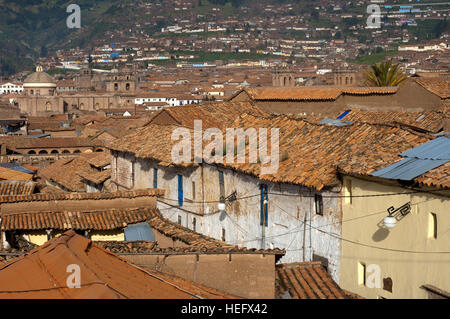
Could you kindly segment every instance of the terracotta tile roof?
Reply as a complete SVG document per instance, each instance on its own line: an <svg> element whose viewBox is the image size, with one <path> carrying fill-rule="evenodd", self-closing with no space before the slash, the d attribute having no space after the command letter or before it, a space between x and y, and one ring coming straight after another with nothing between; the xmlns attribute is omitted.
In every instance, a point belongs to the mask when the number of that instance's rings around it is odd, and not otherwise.
<svg viewBox="0 0 450 319"><path fill-rule="evenodd" d="M0 182L0 196L11 195L32 195L36 187L36 183L29 181L9 181L5 182Z"/></svg>
<svg viewBox="0 0 450 319"><path fill-rule="evenodd" d="M95 123L91 125L87 126L82 130L81 137L97 139L98 136L105 132L116 138L122 137L130 133L133 129L141 127L148 122L149 118L147 115L137 119L133 119L123 118L119 119L109 118L103 120L103 121Z"/></svg>
<svg viewBox="0 0 450 319"><path fill-rule="evenodd" d="M78 157L67 159L62 159L38 171L38 176L48 180L61 186L66 190L74 192L80 192L85 191L85 185L81 176L82 175L88 175L98 172L93 168L92 168L88 161L91 158L97 156L97 153L92 153L88 154L83 154Z"/></svg>
<svg viewBox="0 0 450 319"><path fill-rule="evenodd" d="M209 103L198 105L194 104L182 106L166 108L156 113L146 125L156 123L156 120L161 114L166 113L173 119L173 122L167 124L181 125L182 126L193 128L195 120L201 120L204 128L222 128L230 124L241 114L245 112L257 115L262 115L266 114L259 107L255 106L248 102L224 102L222 103Z"/></svg>
<svg viewBox="0 0 450 319"><path fill-rule="evenodd" d="M277 287L276 291L278 300L284 295L288 293L292 299L348 299L350 298L334 281L320 262L301 262L303 263L282 264L276 265L276 283Z"/></svg>
<svg viewBox="0 0 450 319"><path fill-rule="evenodd" d="M417 182L422 185L425 185L431 187L446 188L450 188L450 161L439 167L429 171L413 180Z"/></svg>
<svg viewBox="0 0 450 319"><path fill-rule="evenodd" d="M98 184L102 183L111 178L111 169L107 169L109 170L99 171L101 172L87 173L89 174L83 173L83 172L79 174L80 176L81 177L86 180L98 185Z"/></svg>
<svg viewBox="0 0 450 319"><path fill-rule="evenodd" d="M436 78L416 78L415 81L420 85L432 93L438 96L442 99L446 99L450 98L450 77L440 77Z"/></svg>
<svg viewBox="0 0 450 319"><path fill-rule="evenodd" d="M236 163L224 165L249 174L257 176L261 179L276 182L299 184L320 190L326 187L336 186L340 184L337 174L337 167L345 168L354 172L373 172L402 158L397 155L416 146L429 141L431 137L406 129L390 125L358 123L341 127L329 125L318 125L304 120L292 119L286 116L257 117L244 114L234 123L233 127L248 128L280 128L280 160L278 172L272 175L260 175L261 164L240 164Z"/></svg>
<svg viewBox="0 0 450 319"><path fill-rule="evenodd" d="M337 116L341 115L345 111L350 110L350 113L343 118L342 121L362 122L375 124L390 123L399 123L408 125L422 129L431 132L438 132L443 129L445 116L442 112L417 112L395 111L365 110L357 109L349 109L341 111Z"/></svg>
<svg viewBox="0 0 450 319"><path fill-rule="evenodd" d="M341 90L335 88L323 87L301 87L297 88L256 88L244 89L250 96L254 100L303 100L307 101L312 100L335 100L342 94Z"/></svg>
<svg viewBox="0 0 450 319"><path fill-rule="evenodd" d="M91 193L68 193L40 194L24 195L4 196L0 196L0 204L9 203L43 202L50 201L54 201L63 204L64 201L85 201L96 200L94 201L102 200L125 199L133 199L152 196L156 197L164 195L164 190L158 189L141 189L137 190L111 192Z"/></svg>
<svg viewBox="0 0 450 319"><path fill-rule="evenodd" d="M0 167L0 181L2 180L6 180L25 181L29 181L33 179L33 175L21 172L7 168L3 167Z"/></svg>
<svg viewBox="0 0 450 319"><path fill-rule="evenodd" d="M257 116L249 114L243 114L229 127L246 129L251 128L280 128L280 161L277 173L270 175L261 175L261 163L255 163L230 163L220 164L248 174L256 176L261 179L275 182L299 184L320 190L326 187L336 186L340 184L337 174L338 167L357 173L370 173L382 168L388 163L394 163L402 158L397 155L430 140L431 137L397 125L358 123L342 127L338 127L330 125L320 125L300 119L274 115L268 116ZM178 166L172 161L171 155L172 147L179 141L171 141L171 134L178 126L166 126L150 125L107 145L110 148L117 151L134 153L136 157L154 159L162 166ZM191 162L179 166L199 165ZM245 153L248 159L248 146ZM270 142L270 133L268 138Z"/></svg>
<svg viewBox="0 0 450 319"><path fill-rule="evenodd" d="M74 211L61 211L20 213L8 214L2 214L1 227L2 231L17 230L42 230L51 229L63 231L72 229L77 230L96 230L100 231L121 229L125 227L129 224L133 224L143 222L156 213L153 210L140 208L142 209L121 209L93 210L88 212Z"/></svg>
<svg viewBox="0 0 450 319"><path fill-rule="evenodd" d="M122 258L97 246L87 239L78 235L74 231L70 231L23 256L0 265L0 298L43 299L119 299L127 298L136 299L144 298L151 299L188 299L199 298L199 296L189 292L189 285L185 285L183 291L169 280L161 278L157 273L141 268ZM71 289L67 287L67 274L66 269L73 264L79 265L82 276L81 288ZM194 290L200 289L197 284Z"/></svg>
<svg viewBox="0 0 450 319"><path fill-rule="evenodd" d="M74 81L72 80L62 80L57 82L57 87L75 87L76 85Z"/></svg>
<svg viewBox="0 0 450 319"><path fill-rule="evenodd" d="M89 147L102 146L102 144L97 141L94 141L90 139L77 137L71 138L72 137L64 138L31 138L15 136L9 137L0 137L0 143L4 143L9 147L19 150L23 149L46 148L64 148Z"/></svg>
<svg viewBox="0 0 450 319"><path fill-rule="evenodd" d="M111 164L111 156L110 152L106 151L107 152L99 152L98 155L88 159L88 163L92 166L96 167L97 168L103 168Z"/></svg>
<svg viewBox="0 0 450 319"><path fill-rule="evenodd" d="M342 93L346 95L358 95L362 96L367 95L389 95L394 94L398 91L399 87L341 87Z"/></svg>
<svg viewBox="0 0 450 319"><path fill-rule="evenodd" d="M129 152L135 154L136 157L147 159L153 159L159 162L159 165L164 166L173 166L171 154L172 146L176 144L176 142L171 140L172 133L175 129L180 128L180 126L170 125L162 125L150 124L143 128L137 129L131 134L107 144L107 147L112 150L122 152ZM181 164L179 166L191 166L192 164Z"/></svg>
<svg viewBox="0 0 450 319"><path fill-rule="evenodd" d="M378 88L360 87L346 87L324 86L312 86L310 87L280 88L271 87L257 88L248 88L243 90L249 95L252 100L294 101L333 101L343 94L352 95L358 95L365 96L363 95L395 94L399 88L385 87Z"/></svg>

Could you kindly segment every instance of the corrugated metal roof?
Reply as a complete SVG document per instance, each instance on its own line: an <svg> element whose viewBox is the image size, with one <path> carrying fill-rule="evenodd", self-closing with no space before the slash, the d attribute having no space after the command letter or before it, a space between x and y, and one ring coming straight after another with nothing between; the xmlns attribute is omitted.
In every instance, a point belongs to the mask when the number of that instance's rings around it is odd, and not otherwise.
<svg viewBox="0 0 450 319"><path fill-rule="evenodd" d="M444 137L440 137L417 147L401 154L400 156L412 158L413 157L421 159L444 160L450 160L450 138Z"/></svg>
<svg viewBox="0 0 450 319"><path fill-rule="evenodd" d="M391 179L406 180L411 180L421 175L445 164L450 161L450 138L445 137L441 137L419 146L401 154L400 156L406 157L405 159L371 174L373 176Z"/></svg>
<svg viewBox="0 0 450 319"><path fill-rule="evenodd" d="M326 118L321 121L320 124L325 125L330 124L328 125L341 126L346 126L351 124L354 122L348 121L342 121L338 119L336 119Z"/></svg>
<svg viewBox="0 0 450 319"><path fill-rule="evenodd" d="M138 223L140 224L129 225L126 227L124 231L125 235L125 241L155 241L155 237L148 223Z"/></svg>

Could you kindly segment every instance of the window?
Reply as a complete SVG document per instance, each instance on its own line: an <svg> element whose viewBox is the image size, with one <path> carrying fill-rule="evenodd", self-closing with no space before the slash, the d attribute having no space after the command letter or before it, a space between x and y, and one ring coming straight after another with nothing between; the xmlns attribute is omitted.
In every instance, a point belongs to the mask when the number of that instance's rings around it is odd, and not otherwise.
<svg viewBox="0 0 450 319"><path fill-rule="evenodd" d="M351 179L345 179L344 184L344 203L347 204L352 204L352 183Z"/></svg>
<svg viewBox="0 0 450 319"><path fill-rule="evenodd" d="M365 286L366 282L366 266L364 263L360 262L358 264L358 285L363 286Z"/></svg>
<svg viewBox="0 0 450 319"><path fill-rule="evenodd" d="M192 224L193 222L193 229L194 233L196 230L196 219L194 216L193 220Z"/></svg>
<svg viewBox="0 0 450 319"><path fill-rule="evenodd" d="M183 204L183 177L182 175L178 175L178 200L179 206L182 206Z"/></svg>
<svg viewBox="0 0 450 319"><path fill-rule="evenodd" d="M131 164L131 188L134 188L135 182L135 161L132 161Z"/></svg>
<svg viewBox="0 0 450 319"><path fill-rule="evenodd" d="M178 224L181 225L182 225L182 218L179 214L178 216Z"/></svg>
<svg viewBox="0 0 450 319"><path fill-rule="evenodd" d="M196 198L196 187L195 182L192 182L192 199L195 200Z"/></svg>
<svg viewBox="0 0 450 319"><path fill-rule="evenodd" d="M433 239L437 239L437 215L433 213L430 213L429 218L429 220L428 225L429 223L428 230L428 238Z"/></svg>
<svg viewBox="0 0 450 319"><path fill-rule="evenodd" d="M323 216L323 200L322 195L316 194L315 194L315 210L317 215L319 215Z"/></svg>
<svg viewBox="0 0 450 319"><path fill-rule="evenodd" d="M225 198L225 193L224 180L224 176L223 171L219 171L219 180L220 192L220 196L221 198Z"/></svg>
<svg viewBox="0 0 450 319"><path fill-rule="evenodd" d="M155 168L153 170L153 188L156 188L154 189L158 188L158 170L159 169Z"/></svg>
<svg viewBox="0 0 450 319"><path fill-rule="evenodd" d="M226 239L226 232L224 228L222 228L222 241L224 241L225 243Z"/></svg>
<svg viewBox="0 0 450 319"><path fill-rule="evenodd" d="M268 225L268 189L267 185L263 184L260 187L261 196L260 201L260 225L263 226L263 224L266 228Z"/></svg>

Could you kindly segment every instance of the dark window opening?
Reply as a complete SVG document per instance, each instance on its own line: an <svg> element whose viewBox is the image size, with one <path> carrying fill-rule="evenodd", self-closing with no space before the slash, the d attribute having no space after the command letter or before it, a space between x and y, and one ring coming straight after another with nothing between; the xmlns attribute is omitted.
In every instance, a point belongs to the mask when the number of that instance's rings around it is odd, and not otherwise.
<svg viewBox="0 0 450 319"><path fill-rule="evenodd" d="M316 194L315 194L315 210L317 215L319 215L323 216L323 200L322 195Z"/></svg>
<svg viewBox="0 0 450 319"><path fill-rule="evenodd" d="M159 169L155 168L153 170L153 188L155 188L155 190L158 186L158 170Z"/></svg>
<svg viewBox="0 0 450 319"><path fill-rule="evenodd" d="M220 196L222 198L220 199L225 198L225 192L224 177L224 173L221 171L219 171L219 180L220 192Z"/></svg>

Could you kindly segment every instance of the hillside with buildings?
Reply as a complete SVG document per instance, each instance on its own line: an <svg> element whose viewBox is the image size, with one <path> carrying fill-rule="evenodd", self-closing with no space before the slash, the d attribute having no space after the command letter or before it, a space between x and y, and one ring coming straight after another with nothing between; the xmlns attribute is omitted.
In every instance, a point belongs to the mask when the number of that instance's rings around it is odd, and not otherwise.
<svg viewBox="0 0 450 319"><path fill-rule="evenodd" d="M350 2L342 0L300 1L267 0L263 1L218 1L196 0L158 1L102 1L77 1L80 8L80 28L68 28L67 20L73 11L66 12L68 4L64 1L28 1L25 5L20 1L2 1L0 9L0 71L4 77L31 67L39 57L53 56L59 52L67 53L74 49L82 50L95 55L94 62L102 64L106 60L131 61L148 61L149 53L162 59L156 62L165 63L165 58L196 62L208 62L218 60L258 60L265 56L276 57L287 57L295 62L310 58L328 61L355 59L364 63L371 60L373 54L378 54L378 59L397 51L399 44L415 44L426 40L439 39L448 34L450 26L447 21L450 5L444 1L422 1L413 5L402 5L401 1L393 0L389 3L380 4L381 24L383 28L372 28L368 23L367 3L363 1ZM101 48L121 49L112 56L99 55ZM17 63L13 57L20 57L23 62Z"/></svg>

